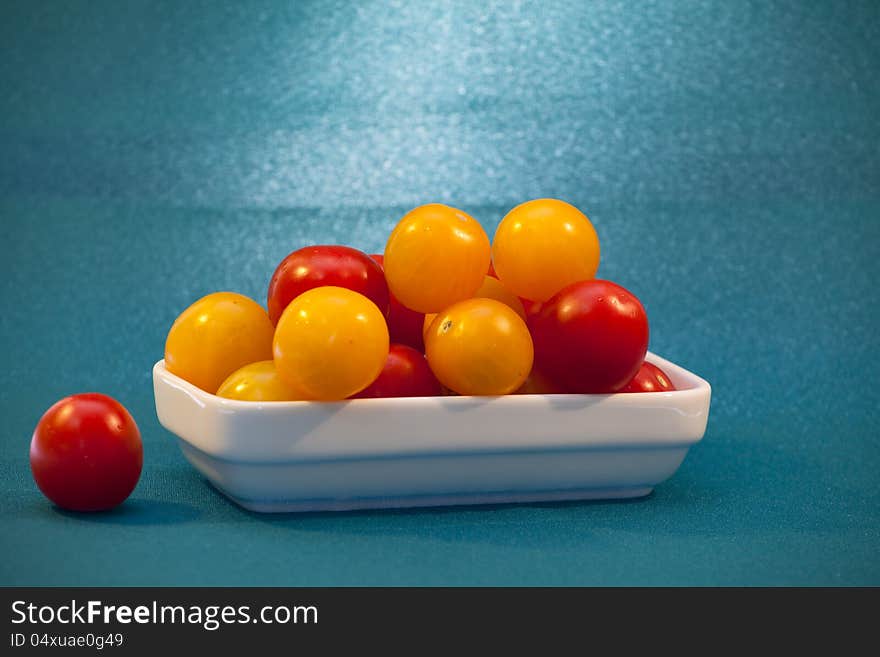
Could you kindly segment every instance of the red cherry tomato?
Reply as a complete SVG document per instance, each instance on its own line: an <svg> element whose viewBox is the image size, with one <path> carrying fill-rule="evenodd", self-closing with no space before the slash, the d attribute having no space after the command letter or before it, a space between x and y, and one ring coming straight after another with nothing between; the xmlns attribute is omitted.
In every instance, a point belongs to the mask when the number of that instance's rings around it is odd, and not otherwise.
<svg viewBox="0 0 880 657"><path fill-rule="evenodd" d="M302 248L288 255L277 267L271 279L268 290L268 311L272 323L276 324L287 305L296 297L313 288L324 286L342 287L359 293L368 298L387 316L389 309L389 292L382 270L367 254L349 247L336 245L330 246L323 245Z"/></svg>
<svg viewBox="0 0 880 657"><path fill-rule="evenodd" d="M663 370L655 365L646 361L641 366L635 377L619 392L654 392L672 391L677 390Z"/></svg>
<svg viewBox="0 0 880 657"><path fill-rule="evenodd" d="M391 342L407 345L424 353L423 327L425 315L405 307L393 294L389 292L390 302L387 320ZM384 256L380 254L371 254L370 257L384 270Z"/></svg>
<svg viewBox="0 0 880 657"><path fill-rule="evenodd" d="M529 317L539 312L543 305L543 302L538 302L525 299L520 297L522 303L527 317Z"/></svg>
<svg viewBox="0 0 880 657"><path fill-rule="evenodd" d="M441 386L432 372L424 355L410 347L398 344L392 344L384 367L375 381L365 389L352 397L357 398L434 396L441 395Z"/></svg>
<svg viewBox="0 0 880 657"><path fill-rule="evenodd" d="M613 282L593 279L574 283L565 287L538 308L529 318L529 326L534 340L536 363L541 372L573 393L611 393L622 389L635 375L642 363L647 349L649 334L648 322L643 306L633 294Z"/></svg>
<svg viewBox="0 0 880 657"><path fill-rule="evenodd" d="M59 507L76 511L97 511L111 508L123 502L135 488L142 470L143 454L140 432L133 418L121 404L109 396L97 393L87 393L65 397L49 408L39 421L33 435L30 450L30 464L35 481L42 492Z"/></svg>

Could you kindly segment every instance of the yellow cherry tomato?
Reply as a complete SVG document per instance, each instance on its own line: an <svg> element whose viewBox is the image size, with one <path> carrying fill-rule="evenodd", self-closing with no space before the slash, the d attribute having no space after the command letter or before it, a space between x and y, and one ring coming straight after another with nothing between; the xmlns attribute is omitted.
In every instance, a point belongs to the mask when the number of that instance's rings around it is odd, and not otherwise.
<svg viewBox="0 0 880 657"><path fill-rule="evenodd" d="M290 401L304 399L304 396L288 383L279 377L273 359L249 364L235 371L220 386L216 394L225 398L246 401Z"/></svg>
<svg viewBox="0 0 880 657"><path fill-rule="evenodd" d="M404 306L421 313L436 313L456 302L472 297L483 281L491 260L491 244L480 223L459 209L440 204L428 204L413 209L404 216L391 233L384 252L384 267L387 282L392 293Z"/></svg>
<svg viewBox="0 0 880 657"><path fill-rule="evenodd" d="M513 310L525 321L526 315L523 304L519 297L510 290L498 279L492 276L486 275L482 285L473 296L475 298L485 298L494 299L503 303Z"/></svg>
<svg viewBox="0 0 880 657"><path fill-rule="evenodd" d="M167 336L165 347L165 365L167 370L202 389L213 394L229 375L246 364L271 358L274 328L265 309L248 297L232 292L216 292L201 298L186 309L174 322Z"/></svg>
<svg viewBox="0 0 880 657"><path fill-rule="evenodd" d="M477 298L457 303L437 315L426 336L426 353L431 369L444 386L462 395L500 395L512 393L522 385L531 371L533 360L533 345L526 323L510 307L493 299Z"/></svg>
<svg viewBox="0 0 880 657"><path fill-rule="evenodd" d="M422 328L423 336L423 340L427 338L428 332L433 321L436 317L438 313L430 313L425 315L423 323L423 330Z"/></svg>
<svg viewBox="0 0 880 657"><path fill-rule="evenodd" d="M578 281L592 279L595 275L600 261L600 247L598 237L590 220L574 206L556 199L537 199L521 204L509 212L498 226L492 245L494 268L501 281L517 296L534 301L545 301L565 286Z"/></svg>
<svg viewBox="0 0 880 657"><path fill-rule="evenodd" d="M389 334L384 316L377 306L365 296L345 288L326 286L312 289L296 297L286 308L278 322L273 343L274 361L279 374L287 383L310 399L327 401L344 399L359 392L373 382L382 370L389 352Z"/></svg>
<svg viewBox="0 0 880 657"><path fill-rule="evenodd" d="M524 320L526 320L526 315L524 307L521 300L501 283L497 278L487 275L481 287L474 293L473 298L488 298L497 300L507 305L512 309ZM425 315L423 323L423 338L425 337L437 313L429 313Z"/></svg>

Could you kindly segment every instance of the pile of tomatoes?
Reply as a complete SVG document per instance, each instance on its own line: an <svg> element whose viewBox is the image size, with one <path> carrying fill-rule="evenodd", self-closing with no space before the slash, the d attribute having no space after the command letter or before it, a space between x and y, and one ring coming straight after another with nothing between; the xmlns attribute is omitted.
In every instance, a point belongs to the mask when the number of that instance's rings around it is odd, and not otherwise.
<svg viewBox="0 0 880 657"><path fill-rule="evenodd" d="M370 255L346 246L309 246L293 252L280 263L269 281L266 310L254 300L228 291L210 294L191 305L175 321L165 342L166 369L204 390L226 398L255 401L306 400L328 401L368 397L634 392L675 389L663 371L644 361L650 332L645 311L637 296L615 283L595 278L600 258L600 243L591 221L574 206L556 199L537 199L517 206L504 217L491 242L479 222L461 210L440 204L423 205L408 212L391 232L383 255Z"/></svg>

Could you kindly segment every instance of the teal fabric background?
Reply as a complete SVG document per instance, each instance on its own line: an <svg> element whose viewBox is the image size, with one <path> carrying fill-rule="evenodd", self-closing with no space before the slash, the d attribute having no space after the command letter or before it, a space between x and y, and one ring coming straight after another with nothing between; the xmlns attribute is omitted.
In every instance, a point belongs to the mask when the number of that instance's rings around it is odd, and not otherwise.
<svg viewBox="0 0 880 657"><path fill-rule="evenodd" d="M629 2L297 2L5 2L0 10L0 335L0 584L117 585L539 584L672 585L880 584L880 450L877 281L880 276L880 5L875 2ZM150 373L173 318L195 298L215 290L236 290L263 301L270 273L282 256L304 244L338 242L377 252L395 221L410 207L429 201L449 202L475 215L490 233L511 206L539 195L563 198L581 207L595 222L604 250L599 274L634 290L649 311L654 351L706 377L715 388L708 431L675 476L642 501L260 517L231 505L191 469L155 418ZM43 499L31 479L27 457L31 431L43 411L63 394L103 391L126 403L140 424L145 446L145 472L130 501L114 512L91 515L66 514Z"/></svg>

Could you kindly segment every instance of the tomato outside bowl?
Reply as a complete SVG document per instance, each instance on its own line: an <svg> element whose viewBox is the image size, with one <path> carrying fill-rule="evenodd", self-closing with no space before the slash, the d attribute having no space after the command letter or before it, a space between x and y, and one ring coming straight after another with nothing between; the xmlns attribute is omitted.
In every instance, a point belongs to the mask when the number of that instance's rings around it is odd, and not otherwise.
<svg viewBox="0 0 880 657"><path fill-rule="evenodd" d="M712 387L702 378L649 352L646 359L665 370L677 390L651 393L514 395L495 397L429 397L354 399L338 402L253 402L224 399L204 391L168 372L160 359L153 368L155 403L160 423L175 436L185 457L212 485L240 506L256 512L296 512L630 498L645 496L675 473L689 451L705 434Z"/></svg>

